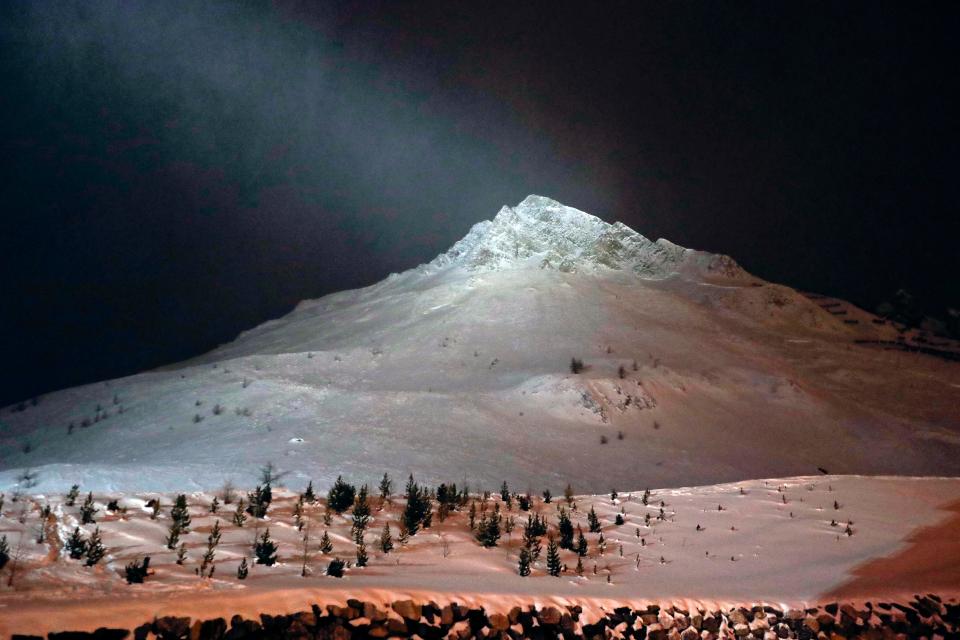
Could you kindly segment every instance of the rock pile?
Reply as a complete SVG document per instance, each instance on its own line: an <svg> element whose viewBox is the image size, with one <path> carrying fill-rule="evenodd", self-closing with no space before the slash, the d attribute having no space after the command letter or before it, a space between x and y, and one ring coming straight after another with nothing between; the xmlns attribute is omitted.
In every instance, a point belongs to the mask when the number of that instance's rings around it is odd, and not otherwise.
<svg viewBox="0 0 960 640"><path fill-rule="evenodd" d="M100 629L94 632L48 633L48 640L153 640L355 640L371 638L419 638L425 640L484 638L511 639L582 639L635 638L639 640L774 640L794 638L801 640L891 639L926 638L960 639L960 604L931 595L917 596L907 604L881 602L855 607L849 604L831 603L812 608L780 610L770 606L739 607L723 611L693 610L652 605L639 611L624 606L604 613L599 619L587 620L580 606L513 608L507 612L488 613L482 608L471 608L453 603L441 606L433 602L396 601L388 608L353 599L343 605L312 606L311 611L275 616L262 614L259 621L234 616L229 623L222 618L192 621L185 617L162 617L133 629ZM14 636L12 640L44 640L38 636Z"/></svg>

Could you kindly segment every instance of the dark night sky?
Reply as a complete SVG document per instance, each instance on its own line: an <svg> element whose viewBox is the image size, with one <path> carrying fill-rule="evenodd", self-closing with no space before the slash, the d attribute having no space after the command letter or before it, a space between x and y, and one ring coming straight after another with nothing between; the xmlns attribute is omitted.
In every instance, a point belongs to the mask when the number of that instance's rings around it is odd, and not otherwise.
<svg viewBox="0 0 960 640"><path fill-rule="evenodd" d="M269 318L284 314L299 300L367 284L432 258L501 206L535 192L685 246L727 253L760 277L849 299L871 309L899 287L910 288L933 309L959 305L957 177L960 10L906 3L665 2L661 3L297 2L8 1L0 5L0 79L2 338L1 404L62 387L130 373L200 353Z"/></svg>

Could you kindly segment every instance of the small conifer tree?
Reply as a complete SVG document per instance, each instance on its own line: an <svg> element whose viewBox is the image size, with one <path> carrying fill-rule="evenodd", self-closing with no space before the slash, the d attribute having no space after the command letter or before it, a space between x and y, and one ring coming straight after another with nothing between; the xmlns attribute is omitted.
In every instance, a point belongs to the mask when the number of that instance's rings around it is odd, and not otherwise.
<svg viewBox="0 0 960 640"><path fill-rule="evenodd" d="M237 578L240 580L244 580L248 575L249 569L247 563L246 558L242 558L237 570Z"/></svg>
<svg viewBox="0 0 960 640"><path fill-rule="evenodd" d="M333 545L331 540L327 531L325 530L321 538L319 546L320 551L325 555L329 554L333 549Z"/></svg>
<svg viewBox="0 0 960 640"><path fill-rule="evenodd" d="M66 495L65 506L72 507L75 505L76 501L79 496L79 485L74 484Z"/></svg>
<svg viewBox="0 0 960 640"><path fill-rule="evenodd" d="M84 502L80 507L81 521L82 524L90 524L95 522L94 516L98 511L94 506L94 502L92 492L90 492Z"/></svg>
<svg viewBox="0 0 960 640"><path fill-rule="evenodd" d="M518 564L518 574L523 577L529 576L531 572L531 555L529 550L523 547L520 552Z"/></svg>
<svg viewBox="0 0 960 640"><path fill-rule="evenodd" d="M557 577L561 572L561 564L558 545L551 535L548 540L547 557L547 568L549 575Z"/></svg>
<svg viewBox="0 0 960 640"><path fill-rule="evenodd" d="M183 565L187 555L187 551L185 543L181 543L177 550L176 564Z"/></svg>
<svg viewBox="0 0 960 640"><path fill-rule="evenodd" d="M240 498L237 503L236 508L233 515L233 521L235 525L239 527L243 527L247 519L247 516L245 512L245 506L243 498Z"/></svg>
<svg viewBox="0 0 960 640"><path fill-rule="evenodd" d="M328 508L333 509L337 514L341 514L353 505L356 491L354 486L349 484L342 479L342 475L338 477L328 493Z"/></svg>
<svg viewBox="0 0 960 640"><path fill-rule="evenodd" d="M577 528L578 533L576 547L577 552L580 557L587 555L588 549L588 544L586 539L579 524Z"/></svg>
<svg viewBox="0 0 960 640"><path fill-rule="evenodd" d="M181 531L179 523L174 519L171 523L165 542L168 549L172 550L176 548L179 542Z"/></svg>
<svg viewBox="0 0 960 640"><path fill-rule="evenodd" d="M316 502L316 497L312 482L312 480L310 480L303 494L303 498L305 502L312 504Z"/></svg>
<svg viewBox="0 0 960 640"><path fill-rule="evenodd" d="M379 487L380 507L383 508L384 503L389 502L392 491L392 481L387 473L384 473L383 477L380 482Z"/></svg>
<svg viewBox="0 0 960 640"><path fill-rule="evenodd" d="M385 523L379 541L379 546L382 552L386 554L390 553L394 547L389 523Z"/></svg>
<svg viewBox="0 0 960 640"><path fill-rule="evenodd" d="M10 560L10 549L6 534L0 537L0 570L2 570Z"/></svg>
<svg viewBox="0 0 960 640"><path fill-rule="evenodd" d="M476 509L476 505L475 501L472 501L468 513L468 521L471 531L476 529L476 518L477 514Z"/></svg>
<svg viewBox="0 0 960 640"><path fill-rule="evenodd" d="M171 517L172 521L178 524L180 532L185 534L190 532L191 519L188 508L185 494L178 494L175 501L174 505L171 510Z"/></svg>
<svg viewBox="0 0 960 640"><path fill-rule="evenodd" d="M560 538L559 547L566 549L573 549L573 542L574 532L571 520L565 510L561 508L559 516L558 527Z"/></svg>
<svg viewBox="0 0 960 640"><path fill-rule="evenodd" d="M326 575L330 577L342 578L345 565L343 561L338 558L335 558L330 561L326 570Z"/></svg>
<svg viewBox="0 0 960 640"><path fill-rule="evenodd" d="M367 498L368 492L367 486L363 485L360 489L355 502L353 511L352 534L357 545L361 542L370 518L370 509Z"/></svg>
<svg viewBox="0 0 960 640"><path fill-rule="evenodd" d="M552 502L552 494L550 490L549 489L545 489L542 493L542 495L544 502L548 504Z"/></svg>
<svg viewBox="0 0 960 640"><path fill-rule="evenodd" d="M219 510L220 505L218 497L214 496L209 508L210 513L216 514Z"/></svg>
<svg viewBox="0 0 960 640"><path fill-rule="evenodd" d="M496 510L484 515L480 525L476 534L476 538L481 545L488 548L497 546L501 534L500 529L500 519L499 506L498 504Z"/></svg>
<svg viewBox="0 0 960 640"><path fill-rule="evenodd" d="M71 559L77 560L82 558L86 551L86 542L83 538L81 533L79 527L76 527L65 543L64 548Z"/></svg>
<svg viewBox="0 0 960 640"><path fill-rule="evenodd" d="M254 552L257 559L255 563L271 566L277 562L277 552L278 548L275 542L271 541L269 527L268 527L254 545Z"/></svg>
<svg viewBox="0 0 960 640"><path fill-rule="evenodd" d="M600 531L601 527L598 517L593 506L592 505L587 517L589 528L590 533L596 533Z"/></svg>
<svg viewBox="0 0 960 640"><path fill-rule="evenodd" d="M86 557L85 565L89 567L95 566L106 554L106 550L102 542L101 535L98 526L91 535L89 540L86 545L85 557Z"/></svg>
<svg viewBox="0 0 960 640"><path fill-rule="evenodd" d="M135 560L125 566L125 577L128 584L142 584L147 576L149 572L150 557L146 556L142 561Z"/></svg>
<svg viewBox="0 0 960 640"><path fill-rule="evenodd" d="M360 567L365 567L368 562L368 556L366 550L365 544L362 542L357 545L355 566Z"/></svg>
<svg viewBox="0 0 960 640"><path fill-rule="evenodd" d="M199 574L202 577L212 577L216 549L220 541L222 535L219 523L217 519L208 537L207 545L207 549L202 558Z"/></svg>

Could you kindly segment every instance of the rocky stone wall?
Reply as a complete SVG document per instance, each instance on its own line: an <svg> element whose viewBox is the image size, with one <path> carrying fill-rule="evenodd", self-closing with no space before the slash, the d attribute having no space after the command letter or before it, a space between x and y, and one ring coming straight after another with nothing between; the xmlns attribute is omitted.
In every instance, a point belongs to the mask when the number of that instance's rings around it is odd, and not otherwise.
<svg viewBox="0 0 960 640"><path fill-rule="evenodd" d="M312 610L285 615L261 615L259 620L248 620L236 615L231 619L192 620L185 617L163 617L144 624L133 630L104 628L93 632L48 633L48 640L127 640L266 640L398 638L420 638L424 640L483 638L586 639L629 638L656 640L712 640L716 639L771 640L793 638L804 640L887 639L929 638L960 639L960 604L931 595L917 596L909 603L868 602L861 607L834 603L812 608L780 610L770 606L739 607L727 610L686 610L675 607L650 606L645 609L617 608L595 619L587 619L580 606L512 608L509 612L488 613L482 608L470 608L454 604L417 603L410 600L395 601L388 609L360 600L348 600L346 606L312 605ZM44 640L39 636L20 636L11 640Z"/></svg>

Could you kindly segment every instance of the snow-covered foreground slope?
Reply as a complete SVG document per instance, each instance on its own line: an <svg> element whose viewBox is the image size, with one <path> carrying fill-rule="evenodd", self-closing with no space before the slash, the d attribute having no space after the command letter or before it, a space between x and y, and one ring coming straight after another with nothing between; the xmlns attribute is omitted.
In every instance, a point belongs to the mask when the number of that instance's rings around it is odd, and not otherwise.
<svg viewBox="0 0 960 640"><path fill-rule="evenodd" d="M249 486L259 465L271 460L288 472L289 486L330 482L339 472L372 483L385 471L401 477L412 471L427 482L454 481L491 489L505 479L517 487L561 489L569 480L579 490L601 492L613 487L682 486L817 472L819 466L833 473L945 475L960 474L960 363L855 343L859 340L893 341L895 329L856 309L840 317L806 296L748 275L729 258L684 249L665 241L651 242L636 232L535 195L475 227L445 255L370 287L304 302L289 315L256 328L201 358L156 371L62 391L0 412L0 488L14 486L25 468L38 472L36 490L64 490L75 481L93 490L173 490L215 486L228 478ZM568 368L572 357L583 359L585 370L575 376Z"/></svg>
<svg viewBox="0 0 960 640"><path fill-rule="evenodd" d="M232 524L233 505L225 505L218 515L208 513L213 494L200 492L190 495L191 532L181 537L188 550L183 566L163 544L170 524L171 494L96 494L97 523L80 527L87 535L98 525L109 554L95 569L64 557L56 537L37 545L40 505L50 504L63 538L78 525L78 507L64 507L62 496L48 495L6 504L0 527L21 555L13 590L0 585L0 633L138 625L160 615L185 615L203 618L303 610L313 603L341 602L350 597L387 603L407 597L481 604L489 611L535 603L631 604L682 601L713 605L766 602L789 608L837 597L830 593L849 580L857 568L911 548L905 542L910 534L950 518L944 508L960 499L960 479L816 476L653 491L644 506L643 492L575 497L575 510L561 497L548 504L535 497L530 512L521 511L516 500L508 508L496 494L485 503L489 512L499 504L502 516L524 523L531 512L545 516L554 537L560 507L566 508L589 542L582 577L576 574L577 555L569 550L559 552L567 570L557 578L546 572L547 537L543 537L543 554L527 578L516 574L523 528L520 524L494 548L482 548L469 529L467 505L413 537L403 546L397 539L402 498L380 511L375 505L365 538L370 565L348 569L343 579L323 575L330 558L355 558L349 512L323 525L324 504L306 504L304 529L310 532L306 564L308 576L302 577L302 537L293 524L294 493L278 490L266 520ZM943 571L917 586L908 574L889 573L863 597L883 600L930 592L955 598L960 588L956 570L960 545L935 543ZM269 567L253 564L252 540L267 527L279 546L279 564ZM195 575L215 519L223 530L213 580ZM121 573L128 562L150 555L155 572L141 585L127 585ZM385 523L390 523L397 548L385 555L376 543ZM600 533L589 533L587 515L592 506L598 515L606 548L600 553ZM324 530L330 534L334 547L326 556L317 548ZM249 577L238 581L235 569L244 556L251 565ZM145 501L159 497L164 508L154 521ZM114 498L128 513L108 513L105 504ZM17 546L22 531L28 540ZM614 524L619 512L625 523Z"/></svg>

